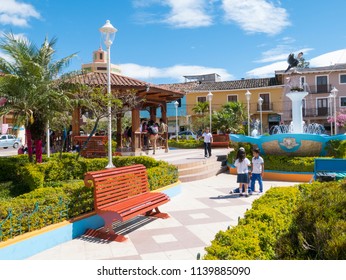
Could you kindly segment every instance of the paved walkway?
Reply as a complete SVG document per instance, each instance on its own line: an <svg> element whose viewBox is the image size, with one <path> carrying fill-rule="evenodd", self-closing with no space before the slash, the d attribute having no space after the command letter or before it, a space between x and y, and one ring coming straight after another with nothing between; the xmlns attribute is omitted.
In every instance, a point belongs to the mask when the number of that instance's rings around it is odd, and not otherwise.
<svg viewBox="0 0 346 280"><path fill-rule="evenodd" d="M72 259L83 260L111 259L128 260L196 260L197 254L205 255L204 248L210 245L217 232L221 230L226 230L228 226L236 225L238 218L243 216L246 210L250 208L253 201L261 195L253 195L247 198L228 194L231 188L236 187L236 176L226 172L210 178L181 184L181 192L172 198L170 202L160 207L161 211L169 213L170 219L137 218L130 223L117 226L116 231L122 232L128 237L127 241L121 243L113 242L105 242L99 239L83 236L40 253L29 258L33 260L68 260ZM264 181L264 192L272 187L294 185L295 183L290 182Z"/></svg>

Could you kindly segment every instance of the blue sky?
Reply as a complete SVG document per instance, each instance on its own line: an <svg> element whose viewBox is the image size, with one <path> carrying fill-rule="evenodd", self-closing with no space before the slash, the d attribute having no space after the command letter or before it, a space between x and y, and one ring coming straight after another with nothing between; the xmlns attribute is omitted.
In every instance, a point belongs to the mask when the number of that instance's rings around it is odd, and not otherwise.
<svg viewBox="0 0 346 280"><path fill-rule="evenodd" d="M311 0L287 0L281 1L255 0L72 0L0 0L0 32L11 32L25 37L40 46L45 37L58 37L56 59L78 52L77 56L66 71L79 70L82 64L91 62L93 51L98 49L100 45L104 48L99 30L108 18L118 30L111 51L111 62L119 65L124 75L154 83L184 82L183 76L210 73L218 73L224 81L245 78L252 78L274 76L274 71L287 68L286 60L289 53L303 51L305 59L313 66L326 66L338 63L346 63L346 46L345 19L346 1L342 0L317 1ZM6 55L0 52L0 56Z"/></svg>

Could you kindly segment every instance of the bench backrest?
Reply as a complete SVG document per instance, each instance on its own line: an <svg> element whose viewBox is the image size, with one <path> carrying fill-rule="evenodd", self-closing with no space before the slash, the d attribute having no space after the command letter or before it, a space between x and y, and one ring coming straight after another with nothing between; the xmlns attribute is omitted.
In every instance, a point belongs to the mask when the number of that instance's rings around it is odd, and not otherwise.
<svg viewBox="0 0 346 280"><path fill-rule="evenodd" d="M229 142L229 137L228 135L220 134L213 134L213 142Z"/></svg>
<svg viewBox="0 0 346 280"><path fill-rule="evenodd" d="M333 172L346 172L346 159L342 159L330 158L331 159L325 158L316 158L314 162L314 172L328 171Z"/></svg>
<svg viewBox="0 0 346 280"><path fill-rule="evenodd" d="M94 186L94 204L95 210L104 208L117 201L125 199L134 196L138 194L150 192L146 168L143 164L139 164L129 166L112 168L103 170L88 172L85 174L84 181L86 186Z"/></svg>

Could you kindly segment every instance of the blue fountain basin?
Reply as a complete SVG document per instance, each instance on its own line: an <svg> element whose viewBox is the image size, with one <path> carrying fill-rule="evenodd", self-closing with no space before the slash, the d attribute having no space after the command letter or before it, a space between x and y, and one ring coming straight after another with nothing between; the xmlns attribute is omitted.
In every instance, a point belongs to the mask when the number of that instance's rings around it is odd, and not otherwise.
<svg viewBox="0 0 346 280"><path fill-rule="evenodd" d="M250 143L257 146L263 154L287 155L294 156L324 156L326 153L325 147L327 142L331 140L346 140L346 135L342 134L331 136L324 134L313 134L303 133L299 134L295 133L288 133L282 134L263 135L255 137L248 136L235 134L230 134L229 136L231 141L237 142L241 142Z"/></svg>

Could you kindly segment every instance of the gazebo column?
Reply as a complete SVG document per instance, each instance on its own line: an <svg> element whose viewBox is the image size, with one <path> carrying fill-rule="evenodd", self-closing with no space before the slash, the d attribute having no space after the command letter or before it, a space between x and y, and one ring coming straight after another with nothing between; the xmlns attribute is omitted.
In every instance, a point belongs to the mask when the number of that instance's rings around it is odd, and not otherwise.
<svg viewBox="0 0 346 280"><path fill-rule="evenodd" d="M163 121L167 126L168 128L167 119L167 104L165 101L161 106L161 112ZM166 131L163 136L165 140L165 152L168 153L168 131Z"/></svg>
<svg viewBox="0 0 346 280"><path fill-rule="evenodd" d="M116 137L117 147L121 149L122 147L123 149L122 132L122 113L117 113L116 115L116 119L117 123L116 121L117 130Z"/></svg>
<svg viewBox="0 0 346 280"><path fill-rule="evenodd" d="M72 116L72 138L71 140L73 144L73 138L80 135L80 114L81 112L80 107L76 107L73 111Z"/></svg>
<svg viewBox="0 0 346 280"><path fill-rule="evenodd" d="M156 117L156 106L154 107L155 106L151 106L150 109L150 120L154 120L152 121L157 122Z"/></svg>
<svg viewBox="0 0 346 280"><path fill-rule="evenodd" d="M140 112L139 108L135 108L133 109L132 110L132 152L136 153L135 154L140 152L141 150L141 146L140 139L141 141L140 122Z"/></svg>

